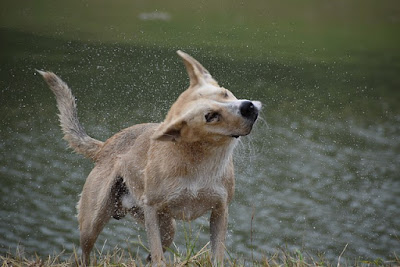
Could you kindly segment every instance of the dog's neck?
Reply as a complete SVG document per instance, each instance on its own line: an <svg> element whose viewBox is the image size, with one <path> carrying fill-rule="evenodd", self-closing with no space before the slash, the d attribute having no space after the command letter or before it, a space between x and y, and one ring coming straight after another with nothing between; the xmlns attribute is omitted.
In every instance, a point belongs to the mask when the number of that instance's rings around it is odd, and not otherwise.
<svg viewBox="0 0 400 267"><path fill-rule="evenodd" d="M237 141L235 138L227 141L224 143L219 143L219 145L211 144L207 142L198 142L190 143L178 142L174 143L174 147L180 156L180 161L175 165L177 170L181 170L181 175L177 176L188 177L193 177L206 176L210 179L219 179L225 172L232 160L233 151Z"/></svg>
<svg viewBox="0 0 400 267"><path fill-rule="evenodd" d="M166 179L184 177L198 177L203 175L215 177L213 178L220 177L224 173L232 160L232 156L234 148L237 142L237 139L231 138L217 144L202 141L194 142L187 142L179 141L173 142L167 141L155 141L155 142L150 150L149 159L152 163L152 167L147 169L147 171L155 172L157 176L162 177Z"/></svg>
<svg viewBox="0 0 400 267"><path fill-rule="evenodd" d="M192 163L197 164L207 161L211 160L215 160L219 162L225 158L229 157L232 153L235 146L236 146L237 140L232 138L226 138L225 140L221 140L217 143L211 143L206 141L188 142L176 142L172 143L174 149L178 152L188 161Z"/></svg>

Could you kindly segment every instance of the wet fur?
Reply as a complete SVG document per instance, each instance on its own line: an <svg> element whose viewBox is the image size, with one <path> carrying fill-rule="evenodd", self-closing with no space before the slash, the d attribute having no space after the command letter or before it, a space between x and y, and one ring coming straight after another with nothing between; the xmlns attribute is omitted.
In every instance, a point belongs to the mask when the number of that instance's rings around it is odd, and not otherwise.
<svg viewBox="0 0 400 267"><path fill-rule="evenodd" d="M206 69L197 61L185 53L178 51L184 62L190 79L190 87L184 91L173 105L162 123L152 123L135 125L121 131L104 142L96 140L87 135L77 116L75 100L68 86L57 76L50 72L39 71L55 95L60 115L60 121L64 136L71 148L94 161L95 166L87 178L77 207L83 263L88 265L90 253L98 236L110 218L121 219L128 213L145 225L151 252L152 266L166 265L163 253L173 240L175 232L175 219L192 220L210 211L211 248L215 264L222 264L224 256L224 244L227 227L228 205L233 197L235 184L232 153L237 141L237 137L249 134L262 103L239 100L228 90L219 86Z"/></svg>

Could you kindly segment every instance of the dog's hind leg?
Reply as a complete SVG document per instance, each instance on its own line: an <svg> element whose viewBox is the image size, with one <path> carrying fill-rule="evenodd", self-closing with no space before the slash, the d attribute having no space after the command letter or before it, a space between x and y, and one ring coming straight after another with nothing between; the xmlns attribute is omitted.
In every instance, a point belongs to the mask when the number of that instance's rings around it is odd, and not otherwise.
<svg viewBox="0 0 400 267"><path fill-rule="evenodd" d="M97 211L93 206L89 209L85 209L85 214L79 214L80 232L80 244L82 252L82 262L86 267L89 263L90 259L90 254L97 239L97 238L113 214L112 211L111 205L101 206ZM80 205L86 205L82 201L85 201L82 199Z"/></svg>
<svg viewBox="0 0 400 267"><path fill-rule="evenodd" d="M78 217L80 232L80 244L82 251L82 256L83 264L86 265L89 263L89 257L98 236L101 232L106 224L114 214L115 210L115 198L113 198L113 184L116 180L111 177L115 177L111 171L106 172L100 168L94 168L88 177L84 186L78 206Z"/></svg>
<svg viewBox="0 0 400 267"><path fill-rule="evenodd" d="M80 234L80 244L82 252L82 262L86 267L89 263L90 259L90 254L97 239L97 238L113 214L111 205L105 205L98 208L92 207L84 209L84 214L79 214ZM83 202L83 196L82 196L80 205L83 206L87 204Z"/></svg>

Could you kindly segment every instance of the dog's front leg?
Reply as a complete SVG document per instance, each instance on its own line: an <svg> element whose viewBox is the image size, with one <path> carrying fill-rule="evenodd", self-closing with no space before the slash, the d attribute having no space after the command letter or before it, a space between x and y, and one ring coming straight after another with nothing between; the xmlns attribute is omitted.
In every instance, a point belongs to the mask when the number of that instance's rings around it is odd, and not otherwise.
<svg viewBox="0 0 400 267"><path fill-rule="evenodd" d="M144 207L145 226L150 247L150 250L152 266L166 266L164 256L163 258L163 253L160 234L160 227L159 218L157 210L155 206L151 206L146 204Z"/></svg>
<svg viewBox="0 0 400 267"><path fill-rule="evenodd" d="M223 266L224 255L225 249L225 240L227 228L228 212L228 207L226 203L221 203L216 207L212 209L210 220L210 232L211 248L214 264L214 266Z"/></svg>

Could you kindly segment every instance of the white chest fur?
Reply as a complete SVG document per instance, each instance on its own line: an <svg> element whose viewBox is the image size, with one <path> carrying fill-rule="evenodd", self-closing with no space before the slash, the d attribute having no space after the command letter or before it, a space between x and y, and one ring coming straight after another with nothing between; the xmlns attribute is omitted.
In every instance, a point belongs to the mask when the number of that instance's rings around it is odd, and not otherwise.
<svg viewBox="0 0 400 267"><path fill-rule="evenodd" d="M216 181L211 182L212 179L204 177L181 177L180 187L175 190L168 195L167 204L168 209L173 217L177 219L188 220L192 220L197 218L202 215L227 198L227 191L223 185L220 177L214 177Z"/></svg>
<svg viewBox="0 0 400 267"><path fill-rule="evenodd" d="M232 166L229 165L234 144L225 150L221 150L212 157L198 165L191 174L190 176L178 178L178 186L172 189L167 197L167 206L173 217L184 220L192 220L202 215L220 203L226 201L227 197L227 190L224 185L228 168Z"/></svg>

